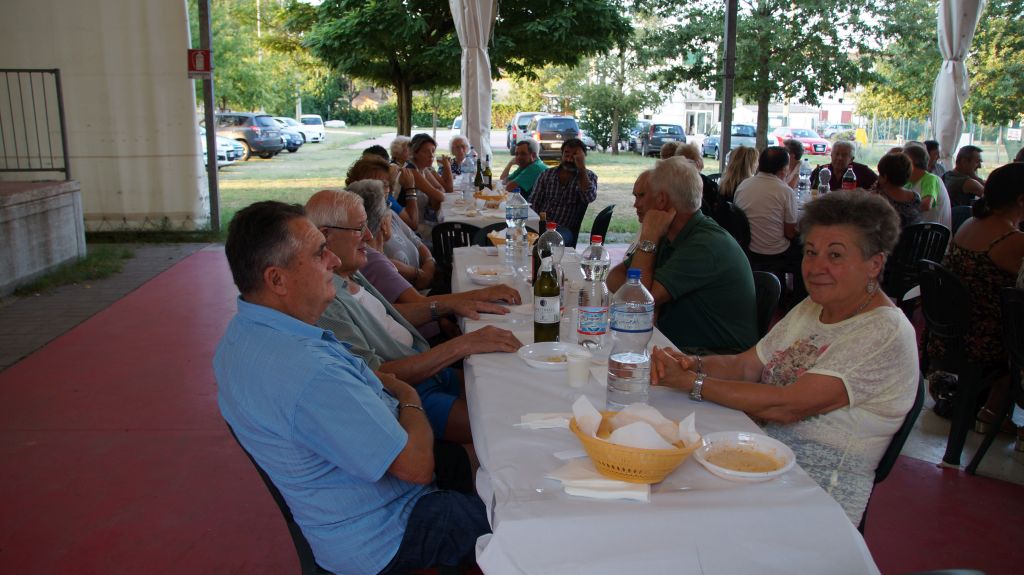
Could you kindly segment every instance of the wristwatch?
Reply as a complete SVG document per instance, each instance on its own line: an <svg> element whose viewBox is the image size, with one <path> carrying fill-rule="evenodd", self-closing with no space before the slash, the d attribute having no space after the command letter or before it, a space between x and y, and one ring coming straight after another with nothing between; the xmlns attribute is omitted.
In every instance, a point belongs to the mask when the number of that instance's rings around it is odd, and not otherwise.
<svg viewBox="0 0 1024 575"><path fill-rule="evenodd" d="M699 402L703 401L702 400L702 390L705 380L706 374L702 373L697 373L693 385L690 395L691 400Z"/></svg>
<svg viewBox="0 0 1024 575"><path fill-rule="evenodd" d="M657 245L653 242L649 240L641 240L638 245L638 249L643 252L648 253L655 253L656 251Z"/></svg>
<svg viewBox="0 0 1024 575"><path fill-rule="evenodd" d="M439 309L438 308L438 304L436 301L432 301L429 306L430 314L432 321L437 321L440 317Z"/></svg>

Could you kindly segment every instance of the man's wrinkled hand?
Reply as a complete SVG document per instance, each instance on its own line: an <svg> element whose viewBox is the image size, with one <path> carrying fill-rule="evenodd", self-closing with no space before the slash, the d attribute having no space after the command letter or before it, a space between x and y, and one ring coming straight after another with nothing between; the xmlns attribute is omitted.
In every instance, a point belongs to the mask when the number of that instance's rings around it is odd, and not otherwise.
<svg viewBox="0 0 1024 575"><path fill-rule="evenodd" d="M654 209L646 211L641 227L641 237L655 242L660 239L666 236L670 226L676 215L676 211L673 207L668 210L660 210Z"/></svg>
<svg viewBox="0 0 1024 575"><path fill-rule="evenodd" d="M516 289L504 284L497 285L469 292L471 299L490 302L501 301L511 305L518 305L522 303L520 295Z"/></svg>
<svg viewBox="0 0 1024 575"><path fill-rule="evenodd" d="M478 330L463 335L458 338L465 355L480 353L503 352L511 353L516 351L523 345L511 331L493 326L486 326Z"/></svg>
<svg viewBox="0 0 1024 575"><path fill-rule="evenodd" d="M477 300L459 300L452 303L451 308L453 314L475 320L479 318L479 313L488 313L502 315L509 313L508 308L500 304L487 301Z"/></svg>

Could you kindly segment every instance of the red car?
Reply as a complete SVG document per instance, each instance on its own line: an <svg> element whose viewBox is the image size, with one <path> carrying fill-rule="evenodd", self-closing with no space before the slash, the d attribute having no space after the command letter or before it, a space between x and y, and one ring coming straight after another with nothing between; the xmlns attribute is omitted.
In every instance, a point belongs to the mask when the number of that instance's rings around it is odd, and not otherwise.
<svg viewBox="0 0 1024 575"><path fill-rule="evenodd" d="M812 130L806 129L785 127L781 127L774 130L769 136L769 142L773 141L779 145L783 145L783 142L788 139L794 139L802 143L806 154L813 155L829 155L831 152L831 145L828 141L820 137L817 133Z"/></svg>

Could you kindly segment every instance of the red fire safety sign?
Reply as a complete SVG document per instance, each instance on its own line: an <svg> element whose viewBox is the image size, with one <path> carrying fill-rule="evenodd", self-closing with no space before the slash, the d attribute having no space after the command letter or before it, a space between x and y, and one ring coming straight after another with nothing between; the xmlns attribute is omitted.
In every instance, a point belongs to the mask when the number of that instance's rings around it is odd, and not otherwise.
<svg viewBox="0 0 1024 575"><path fill-rule="evenodd" d="M205 79L209 78L212 70L210 50L192 49L188 49L188 75L190 79Z"/></svg>

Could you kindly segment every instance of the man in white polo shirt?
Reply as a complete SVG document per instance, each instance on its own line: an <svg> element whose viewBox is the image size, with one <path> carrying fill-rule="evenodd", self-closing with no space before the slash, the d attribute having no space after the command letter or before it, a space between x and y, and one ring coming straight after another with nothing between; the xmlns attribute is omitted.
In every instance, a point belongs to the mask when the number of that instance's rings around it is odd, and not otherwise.
<svg viewBox="0 0 1024 575"><path fill-rule="evenodd" d="M765 149L759 156L757 173L739 184L735 193L735 204L745 212L750 224L751 238L748 255L753 269L762 269L777 274L785 287L785 273L794 273L794 284L799 284L802 253L799 243L793 241L797 236L797 205L794 191L784 182L789 164L789 154L785 147L772 146Z"/></svg>

